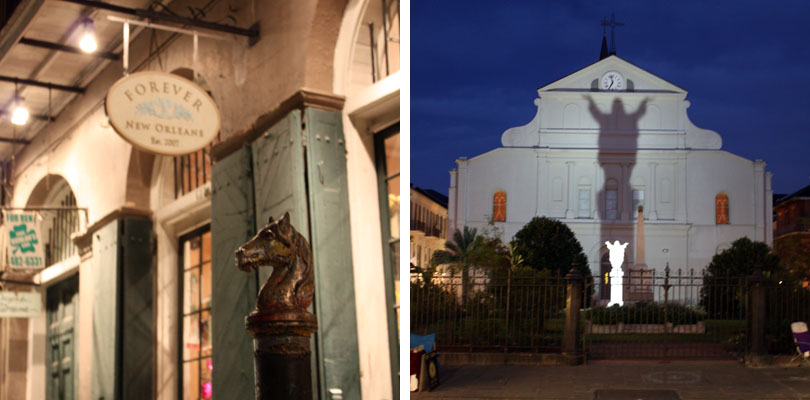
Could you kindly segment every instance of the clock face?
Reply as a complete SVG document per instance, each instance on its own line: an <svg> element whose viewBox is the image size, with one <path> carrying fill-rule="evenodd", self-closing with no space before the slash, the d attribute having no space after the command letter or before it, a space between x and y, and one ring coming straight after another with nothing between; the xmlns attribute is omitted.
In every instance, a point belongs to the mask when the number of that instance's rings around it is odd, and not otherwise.
<svg viewBox="0 0 810 400"><path fill-rule="evenodd" d="M602 76L601 80L601 84L600 89L607 91L617 91L624 90L624 77L619 73L615 71L608 71Z"/></svg>

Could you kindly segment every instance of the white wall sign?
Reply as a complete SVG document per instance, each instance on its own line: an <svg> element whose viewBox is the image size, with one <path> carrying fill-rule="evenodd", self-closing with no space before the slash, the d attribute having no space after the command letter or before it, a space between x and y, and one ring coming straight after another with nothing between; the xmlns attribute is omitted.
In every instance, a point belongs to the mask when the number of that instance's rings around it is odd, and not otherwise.
<svg viewBox="0 0 810 400"><path fill-rule="evenodd" d="M34 317L39 316L42 311L42 299L40 293L36 292L21 292L17 293L8 291L0 291L0 317Z"/></svg>
<svg viewBox="0 0 810 400"><path fill-rule="evenodd" d="M6 246L6 253L9 264L12 268L17 269L39 270L45 267L44 250L44 246L39 218L35 212L20 212L6 211L4 214L4 221L2 229Z"/></svg>
<svg viewBox="0 0 810 400"><path fill-rule="evenodd" d="M165 155L179 155L191 153L205 147L216 137L220 127L220 114L216 105L207 92L192 82L178 75L155 71L145 71L129 75L117 81L108 91L105 106L110 123L114 130L135 147L148 152Z"/></svg>

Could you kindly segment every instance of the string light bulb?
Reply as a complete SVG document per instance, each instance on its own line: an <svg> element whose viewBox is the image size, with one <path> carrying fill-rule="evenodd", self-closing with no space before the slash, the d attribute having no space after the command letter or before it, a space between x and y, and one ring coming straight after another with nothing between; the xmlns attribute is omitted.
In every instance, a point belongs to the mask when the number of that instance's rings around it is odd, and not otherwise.
<svg viewBox="0 0 810 400"><path fill-rule="evenodd" d="M29 113L27 109L22 102L18 100L12 113L11 122L16 125L20 125L21 126L26 124L29 117Z"/></svg>
<svg viewBox="0 0 810 400"><path fill-rule="evenodd" d="M81 36L79 41L79 45L80 49L86 53L91 53L95 52L98 46L95 35L95 28L93 20L89 18L85 17L81 23Z"/></svg>
<svg viewBox="0 0 810 400"><path fill-rule="evenodd" d="M14 105L14 108L12 114L11 120L12 124L21 126L26 124L29 117L29 113L27 109L24 105L23 100L19 95L18 85L15 79Z"/></svg>

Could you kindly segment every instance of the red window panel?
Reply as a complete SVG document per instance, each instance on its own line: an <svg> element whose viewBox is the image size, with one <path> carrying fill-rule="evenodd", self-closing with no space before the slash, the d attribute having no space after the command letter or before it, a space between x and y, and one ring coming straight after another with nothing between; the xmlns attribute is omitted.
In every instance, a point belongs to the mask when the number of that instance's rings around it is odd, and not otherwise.
<svg viewBox="0 0 810 400"><path fill-rule="evenodd" d="M493 221L506 221L506 193L503 191L498 191L494 194L493 201Z"/></svg>
<svg viewBox="0 0 810 400"><path fill-rule="evenodd" d="M728 196L724 193L718 193L715 199L716 207L716 224L729 224L729 203Z"/></svg>

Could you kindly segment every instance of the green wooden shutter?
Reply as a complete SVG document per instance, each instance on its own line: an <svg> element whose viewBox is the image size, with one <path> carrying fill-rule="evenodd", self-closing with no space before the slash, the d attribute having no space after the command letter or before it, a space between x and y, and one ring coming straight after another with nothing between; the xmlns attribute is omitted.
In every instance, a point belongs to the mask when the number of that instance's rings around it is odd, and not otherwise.
<svg viewBox="0 0 810 400"><path fill-rule="evenodd" d="M309 219L306 186L306 173L302 135L301 110L294 110L271 128L261 137L253 143L253 156L255 195L257 215L256 224L257 230L264 226L271 216L278 220L286 212L290 212L290 223L309 241ZM319 373L317 351L316 332L311 338L312 363L311 368L312 375L313 393L318 393L318 377ZM261 268L259 272L258 279L259 285L263 284L272 272L272 268ZM311 306L310 311L317 313Z"/></svg>
<svg viewBox="0 0 810 400"><path fill-rule="evenodd" d="M292 225L309 240L308 217L305 179L304 152L301 141L301 118L299 110L294 110L270 129L252 144L253 152L253 165L257 231L266 224L269 218L280 219L285 212L289 212ZM272 271L272 268L261 268L259 272L259 284L264 283Z"/></svg>
<svg viewBox="0 0 810 400"><path fill-rule="evenodd" d="M213 381L213 398L226 399L249 399L255 397L254 384L253 353L252 337L245 329L245 317L254 309L258 291L255 274L248 274L240 271L235 267L234 251L255 234L254 201L251 168L251 149L246 146L214 164L212 170L212 291L211 314Z"/></svg>
<svg viewBox="0 0 810 400"><path fill-rule="evenodd" d="M152 380L154 369L153 339L155 334L153 307L152 242L152 221L142 219L123 219L119 221L120 230L119 245L120 274L121 322L120 338L121 348L121 380L120 384L122 391L120 398L127 399L140 399L154 397L152 393Z"/></svg>
<svg viewBox="0 0 810 400"><path fill-rule="evenodd" d="M321 399L331 399L338 390L346 400L361 398L358 354L357 333L349 209L347 189L346 152L340 113L310 108L305 108L305 119L307 142L307 171L311 220L311 242L313 251L316 291L315 298L316 312L318 319L318 356L320 375Z"/></svg>
<svg viewBox="0 0 810 400"><path fill-rule="evenodd" d="M91 399L114 399L118 390L116 386L118 382L117 377L118 339L117 335L118 279L118 227L119 221L115 220L97 231L93 235L93 256L91 262L91 273L93 277L93 333L91 375Z"/></svg>

